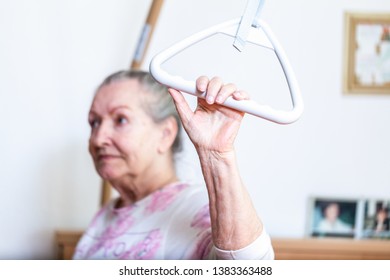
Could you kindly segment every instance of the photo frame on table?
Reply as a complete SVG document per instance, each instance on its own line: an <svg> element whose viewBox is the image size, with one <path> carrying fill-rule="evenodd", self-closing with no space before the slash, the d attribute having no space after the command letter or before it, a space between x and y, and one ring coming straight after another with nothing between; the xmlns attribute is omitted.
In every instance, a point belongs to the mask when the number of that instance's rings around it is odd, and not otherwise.
<svg viewBox="0 0 390 280"><path fill-rule="evenodd" d="M371 94L390 94L390 13L346 13L345 15L344 70L343 85L345 93L352 94L360 93Z"/></svg>
<svg viewBox="0 0 390 280"><path fill-rule="evenodd" d="M356 199L330 198L318 197L314 197L309 199L309 214L307 226L307 235L311 237L334 237L353 238L357 237L358 231L360 227L359 213L360 213L361 204L360 200Z"/></svg>
<svg viewBox="0 0 390 280"><path fill-rule="evenodd" d="M390 239L390 198L386 200L384 199L368 199L364 201L364 217L363 228L361 237L367 239Z"/></svg>

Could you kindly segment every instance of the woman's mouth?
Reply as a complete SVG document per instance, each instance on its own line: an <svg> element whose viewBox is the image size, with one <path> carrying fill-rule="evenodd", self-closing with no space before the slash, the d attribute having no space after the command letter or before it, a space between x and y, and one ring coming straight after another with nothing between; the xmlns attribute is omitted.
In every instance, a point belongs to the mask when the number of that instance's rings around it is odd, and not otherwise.
<svg viewBox="0 0 390 280"><path fill-rule="evenodd" d="M119 158L119 156L113 155L98 155L97 160L100 161L107 161Z"/></svg>

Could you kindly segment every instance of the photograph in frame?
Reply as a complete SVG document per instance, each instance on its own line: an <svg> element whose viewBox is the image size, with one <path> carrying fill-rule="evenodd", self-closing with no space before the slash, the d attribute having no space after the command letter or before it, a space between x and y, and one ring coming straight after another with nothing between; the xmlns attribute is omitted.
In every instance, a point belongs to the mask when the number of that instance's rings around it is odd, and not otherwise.
<svg viewBox="0 0 390 280"><path fill-rule="evenodd" d="M379 239L390 239L390 199L386 200L381 200L369 199L364 202L364 214L363 231L362 238Z"/></svg>
<svg viewBox="0 0 390 280"><path fill-rule="evenodd" d="M345 40L344 55L345 59L344 64L344 91L347 93L386 94L390 94L390 14L378 13L373 14L363 13L345 13Z"/></svg>
<svg viewBox="0 0 390 280"><path fill-rule="evenodd" d="M311 199L309 212L308 235L312 237L337 237L352 238L356 237L356 234L358 226L358 210L359 200L335 198L324 198L318 197Z"/></svg>

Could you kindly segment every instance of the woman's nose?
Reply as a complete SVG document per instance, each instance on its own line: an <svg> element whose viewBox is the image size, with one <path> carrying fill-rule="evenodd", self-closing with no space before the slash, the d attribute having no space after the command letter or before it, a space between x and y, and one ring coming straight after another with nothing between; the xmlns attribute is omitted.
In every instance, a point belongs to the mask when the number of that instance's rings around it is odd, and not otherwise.
<svg viewBox="0 0 390 280"><path fill-rule="evenodd" d="M109 126L108 123L104 122L102 122L99 126L95 128L91 135L91 141L94 145L100 147L109 144L111 140L112 132L111 134L112 131Z"/></svg>

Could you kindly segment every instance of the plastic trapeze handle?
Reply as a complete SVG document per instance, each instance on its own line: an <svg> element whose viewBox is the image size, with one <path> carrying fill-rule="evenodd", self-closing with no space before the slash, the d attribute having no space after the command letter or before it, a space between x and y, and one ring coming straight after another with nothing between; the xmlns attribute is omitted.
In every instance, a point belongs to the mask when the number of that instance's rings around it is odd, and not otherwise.
<svg viewBox="0 0 390 280"><path fill-rule="evenodd" d="M280 62L286 78L290 92L293 109L289 111L279 110L273 108L267 105L260 104L252 100L243 100L237 101L230 96L222 105L280 124L289 124L295 122L301 115L303 111L303 102L295 76L284 52L276 38L266 23L259 20L259 28L252 28L247 40L247 42L274 50ZM240 18L238 18L212 27L195 34L174 45L158 54L153 58L150 64L150 72L157 81L167 86L198 97L205 98L206 92L202 93L197 92L195 81L188 81L179 76L170 75L160 67L162 64L175 55L194 44L218 33L224 34L232 37L236 36L237 29L240 23ZM265 33L258 32L260 27Z"/></svg>

